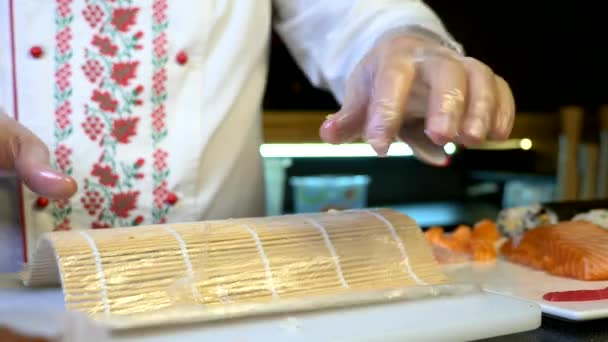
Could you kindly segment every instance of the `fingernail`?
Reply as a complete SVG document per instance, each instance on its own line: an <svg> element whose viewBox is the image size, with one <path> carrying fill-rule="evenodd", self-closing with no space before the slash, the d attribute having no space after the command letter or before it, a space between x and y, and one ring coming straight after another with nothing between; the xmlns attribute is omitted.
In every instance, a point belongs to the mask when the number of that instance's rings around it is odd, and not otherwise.
<svg viewBox="0 0 608 342"><path fill-rule="evenodd" d="M440 164L439 167L448 167L450 165L452 160L451 156L446 154L445 157L444 163Z"/></svg>
<svg viewBox="0 0 608 342"><path fill-rule="evenodd" d="M480 139L485 135L486 127L486 126L482 120L478 118L473 118L475 119L470 120L467 125L467 134L473 137Z"/></svg>
<svg viewBox="0 0 608 342"><path fill-rule="evenodd" d="M69 197L77 191L77 185L72 178L49 168L45 168L38 171L36 176L30 181L35 182L36 189L43 189L45 193L41 193L41 195L54 199L61 199Z"/></svg>
<svg viewBox="0 0 608 342"><path fill-rule="evenodd" d="M333 124L334 126L335 122L336 121L330 120L329 119L327 120L322 124L322 128L325 129L330 129Z"/></svg>
<svg viewBox="0 0 608 342"><path fill-rule="evenodd" d="M498 132L500 136L504 136L505 140L510 132L508 132L510 124L510 120L504 115L498 115L497 121L498 120L496 127Z"/></svg>
<svg viewBox="0 0 608 342"><path fill-rule="evenodd" d="M446 154L441 154L441 156L430 157L426 159L434 166L437 167L446 167L450 165L451 163L451 156Z"/></svg>
<svg viewBox="0 0 608 342"><path fill-rule="evenodd" d="M386 140L378 139L368 139L368 142L379 156L386 156L390 147L390 144L385 141Z"/></svg>
<svg viewBox="0 0 608 342"><path fill-rule="evenodd" d="M44 179L53 182L60 182L64 181L68 177L52 169L45 169L47 168L40 170L38 173L39 176Z"/></svg>
<svg viewBox="0 0 608 342"><path fill-rule="evenodd" d="M438 145L444 145L448 142L449 142L444 136L440 135L434 133L429 130L424 130L425 135L434 143Z"/></svg>

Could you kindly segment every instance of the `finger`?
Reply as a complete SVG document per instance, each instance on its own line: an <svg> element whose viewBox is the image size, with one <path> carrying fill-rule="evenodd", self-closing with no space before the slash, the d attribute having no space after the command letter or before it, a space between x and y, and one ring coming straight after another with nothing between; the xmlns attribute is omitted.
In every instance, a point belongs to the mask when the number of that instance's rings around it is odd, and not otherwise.
<svg viewBox="0 0 608 342"><path fill-rule="evenodd" d="M494 75L491 69L484 64L472 58L465 58L463 64L467 72L468 88L467 106L461 123L459 135L459 141L467 146L480 144L486 139L496 112L498 92Z"/></svg>
<svg viewBox="0 0 608 342"><path fill-rule="evenodd" d="M424 77L431 86L429 101L429 109L425 126L426 132L430 139L437 145L444 145L448 142L455 140L458 132L465 105L465 99L467 95L467 79L465 71L460 62L455 59L448 57L439 57L430 58L423 62L423 69Z"/></svg>
<svg viewBox="0 0 608 342"><path fill-rule="evenodd" d="M76 182L70 177L54 170L49 163L49 159L48 148L37 139L26 137L15 139L13 145L16 152L15 167L17 175L28 187L32 191L46 197L53 199L66 199L72 196L76 192L77 188Z"/></svg>
<svg viewBox="0 0 608 342"><path fill-rule="evenodd" d="M516 107L512 92L507 82L501 76L495 76L495 80L498 94L498 101L496 114L490 131L490 136L492 139L501 140L507 139L511 133L514 124Z"/></svg>
<svg viewBox="0 0 608 342"><path fill-rule="evenodd" d="M327 118L320 128L320 135L322 140L328 143L335 144L347 143L360 137L365 121L367 102L368 96L365 88L367 75L363 67L358 66L351 77L346 81L344 100L340 110Z"/></svg>
<svg viewBox="0 0 608 342"><path fill-rule="evenodd" d="M435 166L443 167L449 165L450 161L450 157L444 151L443 146L437 145L430 140L428 136L425 135L424 130L425 125L424 120L417 120L417 121L402 127L399 133L399 138L407 144L412 150L412 151L417 158L426 163Z"/></svg>
<svg viewBox="0 0 608 342"><path fill-rule="evenodd" d="M403 122L407 103L411 90L415 75L415 64L407 58L396 56L389 56L387 59L380 62L374 77L369 105L366 125L364 133L365 138L379 155L385 155L388 151L390 144L394 141L398 134Z"/></svg>
<svg viewBox="0 0 608 342"><path fill-rule="evenodd" d="M30 190L43 196L53 199L63 199L68 198L76 192L77 188L76 183L72 178L54 170L50 166L48 150L44 143L27 129L6 115L0 114L0 168L6 172L14 172L27 185Z"/></svg>

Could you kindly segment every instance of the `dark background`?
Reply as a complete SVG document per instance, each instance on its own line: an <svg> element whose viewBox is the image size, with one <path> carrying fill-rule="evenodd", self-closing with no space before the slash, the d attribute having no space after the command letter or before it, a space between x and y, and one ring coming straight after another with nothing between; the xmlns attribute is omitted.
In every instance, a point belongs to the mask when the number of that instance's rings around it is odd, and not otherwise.
<svg viewBox="0 0 608 342"><path fill-rule="evenodd" d="M605 49L608 42L607 33L606 10L600 7L601 2L583 1L463 1L429 0L428 4L436 11L456 40L463 44L467 54L485 62L508 81L512 87L519 111L555 111L557 107L570 104L579 105L594 110L596 106L608 102L607 68L608 54ZM279 40L275 39L272 52L268 89L265 104L266 109L328 109L337 106L329 94L313 89L295 65Z"/></svg>

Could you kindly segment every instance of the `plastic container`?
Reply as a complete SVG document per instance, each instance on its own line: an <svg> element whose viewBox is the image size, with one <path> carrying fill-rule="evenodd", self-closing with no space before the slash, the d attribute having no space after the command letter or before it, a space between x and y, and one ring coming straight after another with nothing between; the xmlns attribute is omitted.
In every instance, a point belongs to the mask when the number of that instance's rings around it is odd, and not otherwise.
<svg viewBox="0 0 608 342"><path fill-rule="evenodd" d="M293 192L294 208L296 213L307 213L327 211L333 209L337 210L356 209L365 208L367 205L368 186L370 182L370 177L363 175L317 175L315 176L309 176L291 177L290 183L293 188Z"/></svg>
<svg viewBox="0 0 608 342"><path fill-rule="evenodd" d="M514 180L506 183L504 187L503 198L503 208L510 208L524 206L530 206L539 203L545 203L550 202L554 199L555 193L554 194L555 186L554 182L546 180Z"/></svg>

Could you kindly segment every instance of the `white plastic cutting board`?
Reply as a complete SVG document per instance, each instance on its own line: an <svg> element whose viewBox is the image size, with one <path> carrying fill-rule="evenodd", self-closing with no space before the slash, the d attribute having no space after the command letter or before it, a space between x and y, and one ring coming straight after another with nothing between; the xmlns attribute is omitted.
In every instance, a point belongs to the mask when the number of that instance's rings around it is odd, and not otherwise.
<svg viewBox="0 0 608 342"><path fill-rule="evenodd" d="M202 341L235 342L264 341L354 341L358 342L385 341L467 341L532 330L541 325L541 308L529 302L489 293L478 293L460 297L449 297L364 307L353 309L270 317L247 320L226 321L221 323L192 325L169 328L145 329L114 337L112 341L140 342L167 341L187 342ZM58 329L56 316L62 314L60 290L31 291L25 290L0 290L0 325L5 324L29 333L50 333ZM88 337L87 342L98 342Z"/></svg>
<svg viewBox="0 0 608 342"><path fill-rule="evenodd" d="M535 302L542 307L544 313L565 319L578 321L608 318L608 300L581 302L551 302L541 299L546 292L558 291L600 289L608 287L608 281L582 281L553 276L541 271L537 271L528 267L517 265L500 259L494 264L464 264L444 267L446 273L454 280L478 283L487 291L494 293L506 295Z"/></svg>

